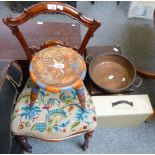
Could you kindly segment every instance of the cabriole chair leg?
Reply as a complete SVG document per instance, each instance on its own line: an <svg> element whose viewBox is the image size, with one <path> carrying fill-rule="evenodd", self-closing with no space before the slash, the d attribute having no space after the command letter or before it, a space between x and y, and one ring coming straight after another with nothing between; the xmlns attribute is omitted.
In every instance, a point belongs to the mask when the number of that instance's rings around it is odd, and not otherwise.
<svg viewBox="0 0 155 155"><path fill-rule="evenodd" d="M82 150L85 151L88 149L89 144L90 140L92 137L93 132L94 131L85 133L84 138L84 142L82 146Z"/></svg>
<svg viewBox="0 0 155 155"><path fill-rule="evenodd" d="M24 150L25 151L31 153L32 153L32 146L28 143L27 138L26 136L16 136L17 141L21 144Z"/></svg>

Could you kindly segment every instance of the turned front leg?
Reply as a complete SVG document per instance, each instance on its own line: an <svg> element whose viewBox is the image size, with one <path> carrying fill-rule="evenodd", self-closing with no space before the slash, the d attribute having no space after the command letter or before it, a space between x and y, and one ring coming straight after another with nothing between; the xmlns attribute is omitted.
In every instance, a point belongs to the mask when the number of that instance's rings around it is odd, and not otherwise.
<svg viewBox="0 0 155 155"><path fill-rule="evenodd" d="M84 138L84 142L82 146L82 150L84 151L87 150L90 142L90 140L92 137L93 132L94 131L85 133Z"/></svg>
<svg viewBox="0 0 155 155"><path fill-rule="evenodd" d="M22 145L23 149L27 152L32 153L32 146L28 143L27 138L26 136L15 136L15 137L20 144Z"/></svg>

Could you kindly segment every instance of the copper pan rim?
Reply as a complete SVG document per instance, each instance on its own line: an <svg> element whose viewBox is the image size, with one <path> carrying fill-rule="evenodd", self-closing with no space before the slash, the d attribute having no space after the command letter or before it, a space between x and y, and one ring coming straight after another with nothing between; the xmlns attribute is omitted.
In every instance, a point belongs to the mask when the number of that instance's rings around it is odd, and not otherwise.
<svg viewBox="0 0 155 155"><path fill-rule="evenodd" d="M89 64L89 70L88 68L90 78L93 82L94 83L100 88L103 90L104 90L111 93L120 93L129 89L133 86L136 79L136 70L134 64L129 60L125 57L121 55L112 53L103 53L105 54L101 54L93 58L91 62ZM96 82L91 74L92 66L96 61L99 57L105 57L108 56L113 57L117 57L121 60L120 61L122 60L125 61L129 64L130 68L130 71L131 69L133 73L132 80L127 85L121 88L117 88L113 89L109 88L109 90L106 86L106 88L103 86L101 86Z"/></svg>

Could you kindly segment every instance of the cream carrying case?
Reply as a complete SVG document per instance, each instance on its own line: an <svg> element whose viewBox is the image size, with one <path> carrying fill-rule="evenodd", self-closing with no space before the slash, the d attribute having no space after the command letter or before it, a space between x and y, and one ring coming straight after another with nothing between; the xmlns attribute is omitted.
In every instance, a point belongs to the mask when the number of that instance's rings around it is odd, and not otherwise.
<svg viewBox="0 0 155 155"><path fill-rule="evenodd" d="M153 111L148 95L120 95L116 96L92 96L92 99L94 103L96 109L98 125L97 126L98 128L102 128L127 127L135 127L141 125L144 121L148 119L151 114L153 114Z"/></svg>

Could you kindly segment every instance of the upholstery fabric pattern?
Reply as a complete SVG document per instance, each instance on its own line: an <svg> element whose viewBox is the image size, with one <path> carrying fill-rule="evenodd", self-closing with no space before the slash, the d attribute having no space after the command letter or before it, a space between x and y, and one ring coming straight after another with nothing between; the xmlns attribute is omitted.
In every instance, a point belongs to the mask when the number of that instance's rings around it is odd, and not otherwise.
<svg viewBox="0 0 155 155"><path fill-rule="evenodd" d="M82 108L77 97L75 90L65 91L58 93L54 93L48 92L42 89L39 90L39 94L37 99L33 107L29 107L30 99L30 94L33 84L31 80L28 80L27 84L18 98L12 117L12 130L14 134L19 135L23 135L30 136L42 139L51 141L56 140L62 140L66 138L76 134L94 130L97 124L96 119L96 115L94 106L90 97L85 87L83 87L86 97L86 108L84 111Z"/></svg>

